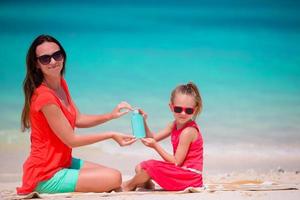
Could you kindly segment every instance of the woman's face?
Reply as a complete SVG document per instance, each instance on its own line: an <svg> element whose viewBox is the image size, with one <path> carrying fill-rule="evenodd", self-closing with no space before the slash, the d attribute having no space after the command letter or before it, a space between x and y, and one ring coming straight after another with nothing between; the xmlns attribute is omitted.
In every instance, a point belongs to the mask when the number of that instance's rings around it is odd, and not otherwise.
<svg viewBox="0 0 300 200"><path fill-rule="evenodd" d="M193 96L179 93L177 93L174 98L173 102L171 103L170 104L170 108L173 113L175 120L178 124L184 124L190 120L191 120L194 114L195 110L195 101Z"/></svg>
<svg viewBox="0 0 300 200"><path fill-rule="evenodd" d="M45 42L37 46L36 50L37 64L37 68L40 68L44 75L44 77L50 76L53 77L60 77L62 68L63 68L64 58L59 46L56 43L52 42Z"/></svg>

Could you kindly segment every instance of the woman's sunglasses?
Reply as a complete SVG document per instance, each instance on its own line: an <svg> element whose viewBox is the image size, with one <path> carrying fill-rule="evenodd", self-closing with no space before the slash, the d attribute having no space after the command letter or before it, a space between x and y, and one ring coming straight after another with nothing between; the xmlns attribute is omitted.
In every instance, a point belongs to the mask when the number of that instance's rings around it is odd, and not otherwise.
<svg viewBox="0 0 300 200"><path fill-rule="evenodd" d="M173 111L176 113L182 113L183 110L186 114L190 115L194 113L194 108L189 108L178 106L173 106Z"/></svg>
<svg viewBox="0 0 300 200"><path fill-rule="evenodd" d="M37 58L41 64L46 65L50 63L51 62L51 58L52 58L56 61L61 61L64 57L63 52L60 50L59 50L55 52L51 55L44 55L37 57Z"/></svg>

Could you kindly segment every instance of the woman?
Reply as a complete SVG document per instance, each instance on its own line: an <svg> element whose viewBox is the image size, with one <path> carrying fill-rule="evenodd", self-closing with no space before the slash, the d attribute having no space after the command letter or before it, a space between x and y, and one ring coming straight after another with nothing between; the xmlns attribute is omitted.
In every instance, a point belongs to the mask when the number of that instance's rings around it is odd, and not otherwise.
<svg viewBox="0 0 300 200"><path fill-rule="evenodd" d="M18 194L27 194L33 191L44 193L75 192L103 192L112 190L120 187L122 181L120 172L116 170L97 164L72 157L72 148L86 145L109 139L113 139L121 146L132 144L135 140L133 136L123 134L114 132L107 132L99 134L83 135L77 135L73 132L75 127L84 128L95 126L119 117L125 114L132 109L128 103L124 102L120 103L111 113L100 115L87 115L80 113L70 95L66 82L63 77L65 69L66 58L66 54L60 43L54 38L48 35L39 35L33 42L28 50L27 59L27 73L24 82L25 103L22 114L22 130L31 129L31 152L23 167L23 186L16 189ZM121 109L126 109L126 111L121 112Z"/></svg>

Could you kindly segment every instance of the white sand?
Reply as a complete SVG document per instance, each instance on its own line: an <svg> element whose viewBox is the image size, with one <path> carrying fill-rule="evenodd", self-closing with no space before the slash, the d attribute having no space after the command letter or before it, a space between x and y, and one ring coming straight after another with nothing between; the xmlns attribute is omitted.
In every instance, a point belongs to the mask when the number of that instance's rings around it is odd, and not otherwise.
<svg viewBox="0 0 300 200"><path fill-rule="evenodd" d="M210 166L210 170L205 170L203 175L205 184L218 183L225 183L243 180L255 180L279 183L280 184L291 184L300 188L300 173L296 173L296 170L292 171L279 170L276 168L269 168L268 162L261 162L260 168L257 162L251 164L251 159L246 168L244 163L230 162L230 160L223 159L225 170L222 166L221 160L218 160L217 165L214 165L214 159L206 159L206 166ZM217 191L212 193L207 191L205 191L198 193L180 194L173 192L144 192L124 193L72 195L71 199L137 199L139 200L166 199L178 200L183 199L207 199L229 199L265 199L279 200L285 199L298 200L300 196L300 190L282 190L280 191ZM20 149L9 149L9 153L1 149L0 156L1 160L3 161L0 166L0 181L1 199L10 199L11 195L15 195L15 188L20 185L22 169L22 164L27 156L28 151L20 151ZM99 149L92 147L85 147L83 148L75 149L74 156L82 158L85 160L93 161L108 166L119 169L123 175L123 179L125 180L132 176L134 172L134 166L143 160L148 159L141 156L123 154L121 148L119 153L109 154L101 152ZM50 196L45 199L70 199L70 197L62 196ZM295 164L294 160L290 163L291 167Z"/></svg>

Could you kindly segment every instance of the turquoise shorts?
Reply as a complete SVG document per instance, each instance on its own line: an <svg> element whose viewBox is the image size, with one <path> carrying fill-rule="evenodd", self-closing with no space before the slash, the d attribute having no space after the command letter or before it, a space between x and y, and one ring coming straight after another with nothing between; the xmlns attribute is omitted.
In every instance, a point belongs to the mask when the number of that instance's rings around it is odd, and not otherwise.
<svg viewBox="0 0 300 200"><path fill-rule="evenodd" d="M57 193L74 192L76 187L77 181L79 176L79 172L81 168L82 168L84 163L83 160L76 158L72 158L72 162L70 168L65 168L61 170L54 174L54 175L51 179L44 181L40 182L37 186L35 190L36 191L40 193Z"/></svg>

